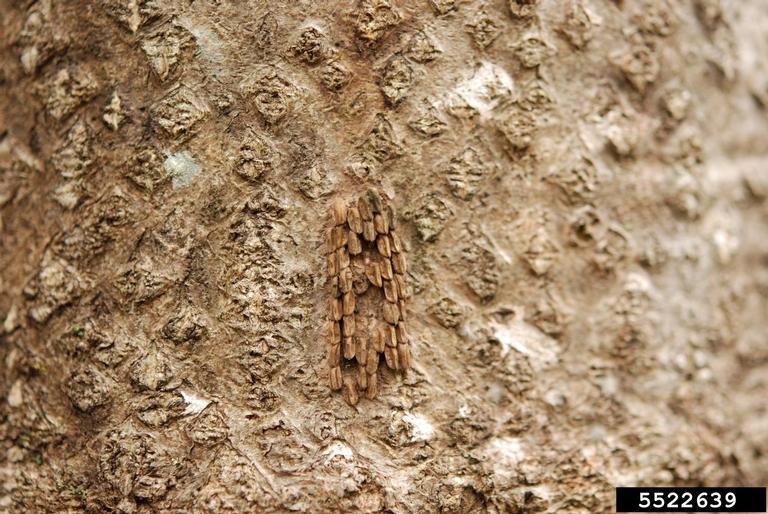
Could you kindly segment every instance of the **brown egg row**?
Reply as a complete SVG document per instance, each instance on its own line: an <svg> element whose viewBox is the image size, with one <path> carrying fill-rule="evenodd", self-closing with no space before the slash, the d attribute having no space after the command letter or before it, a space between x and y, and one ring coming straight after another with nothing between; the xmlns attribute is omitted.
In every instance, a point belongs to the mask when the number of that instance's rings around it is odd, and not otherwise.
<svg viewBox="0 0 768 514"><path fill-rule="evenodd" d="M328 275L331 285L328 339L328 360L330 383L332 390L344 389L345 400L352 405L357 403L360 391L364 391L367 398L374 399L378 392L378 364L382 353L388 367L394 370L405 370L411 367L412 359L405 323L406 315L406 301L409 297L405 276L407 269L407 263L402 242L395 231L393 211L385 205L380 195L374 190L369 190L350 206L338 199L331 207L332 226L327 229L325 238ZM357 335L355 320L357 309L351 266L355 259L362 259L365 250L378 257L378 261L363 260L361 268L371 285L382 291L382 323L371 338ZM357 376L343 377L341 368L342 358L357 361Z"/></svg>

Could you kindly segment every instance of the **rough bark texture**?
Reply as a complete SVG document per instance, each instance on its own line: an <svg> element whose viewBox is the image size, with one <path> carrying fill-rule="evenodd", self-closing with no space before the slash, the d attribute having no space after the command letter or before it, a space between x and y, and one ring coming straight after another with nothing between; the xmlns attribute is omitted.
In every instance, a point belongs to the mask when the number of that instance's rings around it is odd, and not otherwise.
<svg viewBox="0 0 768 514"><path fill-rule="evenodd" d="M508 0L269 0L4 0L0 2L0 350L2 512L611 512L614 485L759 485L768 482L768 346L768 137L768 4L762 0ZM352 200L370 186L381 190L395 209L408 252L413 368L406 373L380 372L378 398L349 407L329 386L323 328L331 292L325 281L323 234L332 200Z"/></svg>

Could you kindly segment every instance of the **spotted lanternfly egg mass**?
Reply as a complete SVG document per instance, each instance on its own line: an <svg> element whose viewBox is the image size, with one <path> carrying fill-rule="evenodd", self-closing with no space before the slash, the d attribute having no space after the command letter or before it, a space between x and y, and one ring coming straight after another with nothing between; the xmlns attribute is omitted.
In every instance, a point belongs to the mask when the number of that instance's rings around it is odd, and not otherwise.
<svg viewBox="0 0 768 514"><path fill-rule="evenodd" d="M406 270L406 258L401 240L396 232L393 210L376 190L371 189L349 203L337 199L331 206L330 216L332 226L325 231L327 270L330 284L329 325L327 344L330 388L334 390L343 389L343 396L349 404L356 405L363 391L367 399L374 399L379 391L378 370L380 359L392 370L405 370L411 367L412 357L405 324L405 302L408 298L405 274ZM356 364L355 371L349 369L353 360Z"/></svg>

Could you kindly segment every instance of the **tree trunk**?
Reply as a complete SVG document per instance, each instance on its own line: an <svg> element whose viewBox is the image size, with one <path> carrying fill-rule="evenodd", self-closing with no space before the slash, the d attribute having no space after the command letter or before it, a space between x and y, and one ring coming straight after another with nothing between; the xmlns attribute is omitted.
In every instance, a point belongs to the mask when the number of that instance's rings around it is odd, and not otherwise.
<svg viewBox="0 0 768 514"><path fill-rule="evenodd" d="M611 513L617 485L762 485L768 481L768 346L768 138L768 7L763 0L539 0L101 0L0 1L0 360L2 512L390 512ZM408 264L405 313L413 364L406 372L378 364L378 396L350 405L330 386L326 325L334 292L327 275L325 236L333 201L352 202L370 188L392 207Z"/></svg>

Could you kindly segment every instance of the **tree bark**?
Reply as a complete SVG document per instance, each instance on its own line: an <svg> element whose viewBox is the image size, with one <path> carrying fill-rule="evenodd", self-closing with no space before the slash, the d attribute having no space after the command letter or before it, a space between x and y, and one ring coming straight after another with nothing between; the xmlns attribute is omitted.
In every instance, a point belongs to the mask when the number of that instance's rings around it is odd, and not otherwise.
<svg viewBox="0 0 768 514"><path fill-rule="evenodd" d="M101 0L0 1L0 372L1 512L393 512L592 513L613 511L613 487L621 485L762 485L768 481L768 347L768 138L768 11L764 1L454 0ZM404 373L379 364L378 396L350 406L329 384L325 327L331 295L323 238L333 201L350 202L372 187L393 207L408 260L407 322L414 366Z"/></svg>

